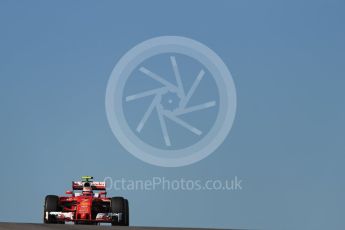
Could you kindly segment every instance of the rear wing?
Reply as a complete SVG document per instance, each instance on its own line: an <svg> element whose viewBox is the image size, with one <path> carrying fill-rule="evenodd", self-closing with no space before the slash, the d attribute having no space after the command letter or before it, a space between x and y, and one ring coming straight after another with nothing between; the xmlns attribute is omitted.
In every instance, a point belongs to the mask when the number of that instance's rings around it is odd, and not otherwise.
<svg viewBox="0 0 345 230"><path fill-rule="evenodd" d="M93 190L106 190L106 183L104 182L89 182ZM78 181L72 181L72 189L75 190L82 190L83 188L83 184L86 182Z"/></svg>

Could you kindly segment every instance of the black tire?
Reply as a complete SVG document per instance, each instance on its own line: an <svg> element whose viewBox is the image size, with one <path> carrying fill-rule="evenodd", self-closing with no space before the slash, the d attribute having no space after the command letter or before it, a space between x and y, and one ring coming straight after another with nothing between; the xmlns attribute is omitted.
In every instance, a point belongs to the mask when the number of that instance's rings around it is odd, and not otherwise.
<svg viewBox="0 0 345 230"><path fill-rule="evenodd" d="M125 226L129 226L129 206L128 201L129 200L125 199Z"/></svg>
<svg viewBox="0 0 345 230"><path fill-rule="evenodd" d="M59 211L59 197L54 195L48 195L45 197L44 210L43 217L44 223L48 224L59 223L61 222L56 221L52 216L48 216L48 219L45 218L45 216L46 212Z"/></svg>
<svg viewBox="0 0 345 230"><path fill-rule="evenodd" d="M115 215L113 218L112 225L115 226L115 225L122 226L128 226L129 224L129 213L128 200L127 200L122 197L112 197L111 199L111 203L110 208L112 213L122 213L122 218L120 221Z"/></svg>

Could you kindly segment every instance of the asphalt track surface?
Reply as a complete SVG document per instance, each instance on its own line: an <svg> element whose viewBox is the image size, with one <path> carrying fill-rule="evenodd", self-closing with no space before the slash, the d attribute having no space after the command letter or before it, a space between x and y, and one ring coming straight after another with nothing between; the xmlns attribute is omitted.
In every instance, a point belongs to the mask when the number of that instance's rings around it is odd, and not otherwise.
<svg viewBox="0 0 345 230"><path fill-rule="evenodd" d="M110 226L97 226L77 225L73 225L65 224L67 225L49 224L37 224L17 223L0 223L0 230L54 230L113 230L151 230L149 229L156 230L189 230L204 229L206 230L208 228L182 228L152 227L132 227Z"/></svg>

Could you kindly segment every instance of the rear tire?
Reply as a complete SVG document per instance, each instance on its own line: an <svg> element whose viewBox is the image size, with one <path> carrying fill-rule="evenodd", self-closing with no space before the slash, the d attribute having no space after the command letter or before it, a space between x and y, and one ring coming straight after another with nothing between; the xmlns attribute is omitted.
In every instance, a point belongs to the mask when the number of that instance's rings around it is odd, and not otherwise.
<svg viewBox="0 0 345 230"><path fill-rule="evenodd" d="M119 221L118 217L114 216L111 224L114 226L128 226L129 224L129 213L128 200L123 198L124 197L112 197L111 200L111 206L110 204L111 212L114 213L122 213L122 217Z"/></svg>
<svg viewBox="0 0 345 230"><path fill-rule="evenodd" d="M44 210L43 217L44 223L49 224L57 224L59 223L64 224L64 222L58 222L54 217L50 216L49 215L47 219L46 216L46 212L54 212L59 211L59 197L54 195L49 195L45 197Z"/></svg>

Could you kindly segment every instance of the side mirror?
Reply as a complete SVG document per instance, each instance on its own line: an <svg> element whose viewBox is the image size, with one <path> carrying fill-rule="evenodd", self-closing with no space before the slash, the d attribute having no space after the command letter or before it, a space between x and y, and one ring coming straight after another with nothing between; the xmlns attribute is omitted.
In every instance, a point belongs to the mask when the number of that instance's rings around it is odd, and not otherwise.
<svg viewBox="0 0 345 230"><path fill-rule="evenodd" d="M73 195L73 192L69 190L65 192L67 195Z"/></svg>

